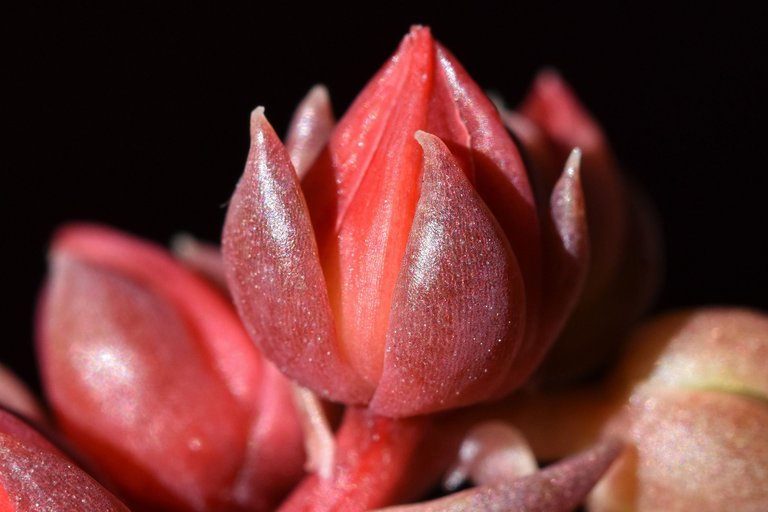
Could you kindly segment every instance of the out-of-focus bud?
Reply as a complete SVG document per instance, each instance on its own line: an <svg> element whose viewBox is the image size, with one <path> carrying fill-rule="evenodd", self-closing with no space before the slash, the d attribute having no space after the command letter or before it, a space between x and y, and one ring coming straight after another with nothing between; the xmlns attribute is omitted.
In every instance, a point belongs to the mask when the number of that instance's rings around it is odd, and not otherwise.
<svg viewBox="0 0 768 512"><path fill-rule="evenodd" d="M638 512L662 510L712 512L726 510L753 512L768 510L768 317L754 312L730 309L706 309L666 316L640 330L631 340L627 352L610 385L616 389L630 389L630 398L605 427L606 434L620 436L635 447L621 458L595 490L590 501L590 510L605 512L624 509L631 503Z"/></svg>
<svg viewBox="0 0 768 512"><path fill-rule="evenodd" d="M20 419L0 408L0 510L7 512L23 512L32 510L51 511L65 510L75 512L128 512L128 508L110 493L78 467L41 435Z"/></svg>
<svg viewBox="0 0 768 512"><path fill-rule="evenodd" d="M537 204L517 149L491 102L446 49L434 41L427 28L415 27L331 132L326 146L317 153L332 124L324 91L316 92L301 110L291 134L305 133L286 150L259 109L252 114L251 149L244 174L231 201L223 236L223 254L234 302L252 338L283 372L323 397L352 404L367 404L377 414L400 417L447 409L504 396L528 379L560 330L580 293L589 253L587 231L579 173L580 152L559 161L560 170L548 195Z"/></svg>
<svg viewBox="0 0 768 512"><path fill-rule="evenodd" d="M622 438L629 446L590 496L589 510L600 512L631 510L638 512L683 511L715 512L724 510L759 511L768 510L768 316L740 309L701 309L664 316L640 329L629 339L619 365L612 374L597 386L552 393L532 392L515 397L485 413L486 417L501 418L516 426L525 434L538 458L556 458L594 442L601 436Z"/></svg>
<svg viewBox="0 0 768 512"><path fill-rule="evenodd" d="M255 350L226 297L176 262L160 248L105 228L82 225L64 228L54 240L50 256L51 268L41 306L38 345L44 388L61 429L105 479L142 507L195 511L270 510L302 473L301 432L291 398L290 383Z"/></svg>
<svg viewBox="0 0 768 512"><path fill-rule="evenodd" d="M531 168L535 190L542 196L549 194L557 179L562 161L575 146L582 150L581 173L589 227L591 260L583 292L571 317L543 364L539 374L547 383L566 383L603 369L618 354L619 342L625 333L647 308L659 285L661 270L661 245L654 210L640 190L621 173L603 131L568 86L554 70L540 73L517 112L501 110L507 125L521 142Z"/></svg>

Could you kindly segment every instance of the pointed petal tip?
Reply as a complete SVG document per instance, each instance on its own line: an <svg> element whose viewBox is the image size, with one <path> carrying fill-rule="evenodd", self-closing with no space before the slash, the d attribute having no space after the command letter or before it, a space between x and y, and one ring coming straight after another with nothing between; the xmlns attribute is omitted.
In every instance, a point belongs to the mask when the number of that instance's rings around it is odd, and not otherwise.
<svg viewBox="0 0 768 512"><path fill-rule="evenodd" d="M313 86L307 94L307 98L309 98L314 101L330 102L330 93L328 87L321 83L318 83Z"/></svg>
<svg viewBox="0 0 768 512"><path fill-rule="evenodd" d="M547 88L562 87L565 83L562 75L559 70L551 66L543 67L536 75L535 80L536 85L543 88Z"/></svg>
<svg viewBox="0 0 768 512"><path fill-rule="evenodd" d="M417 141L423 148L431 143L431 139L436 137L428 132L421 130L417 130L414 135L414 137Z"/></svg>
<svg viewBox="0 0 768 512"><path fill-rule="evenodd" d="M581 161L582 157L582 150L578 147L574 147L571 152L566 162L564 172L568 173L569 176L576 176L580 174Z"/></svg>
<svg viewBox="0 0 768 512"><path fill-rule="evenodd" d="M261 124L266 121L265 112L265 106L257 106L251 113L250 122L252 135L256 130L257 128L261 128Z"/></svg>

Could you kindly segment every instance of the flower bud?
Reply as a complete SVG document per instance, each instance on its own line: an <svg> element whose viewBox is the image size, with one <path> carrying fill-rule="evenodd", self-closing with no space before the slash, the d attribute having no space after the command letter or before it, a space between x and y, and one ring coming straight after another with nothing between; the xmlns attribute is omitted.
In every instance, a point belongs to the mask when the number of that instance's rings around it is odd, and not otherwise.
<svg viewBox="0 0 768 512"><path fill-rule="evenodd" d="M577 150L548 196L537 205L518 151L492 104L449 52L433 40L427 28L415 27L331 132L327 143L307 170L294 168L293 162L305 162L302 150L291 154L279 140L258 108L251 123L252 144L246 168L230 204L223 236L223 255L233 299L252 339L283 372L324 397L352 404L367 404L377 414L400 417L442 410L503 396L523 383L532 373L564 323L581 289L589 252ZM325 114L305 140L322 140L330 124Z"/></svg>
<svg viewBox="0 0 768 512"><path fill-rule="evenodd" d="M607 138L598 124L559 75L554 71L548 70L539 74L517 112L502 111L504 121L521 142L533 171L531 175L539 195L546 195L551 191L560 171L560 163L576 145L582 152L581 173L588 219L590 242L590 264L582 293L570 319L543 364L539 374L546 383L565 383L602 370L619 352L619 343L626 331L647 308L659 285L661 263L660 240L653 208L639 189L626 179L612 154Z"/></svg>
<svg viewBox="0 0 768 512"><path fill-rule="evenodd" d="M172 510L269 510L302 473L301 434L287 381L257 353L223 295L154 246L104 228L80 225L63 229L54 240L51 252L51 269L40 312L39 353L45 390L61 429L105 478L141 505Z"/></svg>
<svg viewBox="0 0 768 512"><path fill-rule="evenodd" d="M638 511L720 511L724 510L759 511L768 509L768 317L754 312L734 309L704 309L664 317L641 330L631 339L627 354L610 384L619 390L631 386L630 397L625 407L618 410L604 430L610 435L619 435L635 448L623 456L595 490L590 501L590 511L610 511L633 503Z"/></svg>

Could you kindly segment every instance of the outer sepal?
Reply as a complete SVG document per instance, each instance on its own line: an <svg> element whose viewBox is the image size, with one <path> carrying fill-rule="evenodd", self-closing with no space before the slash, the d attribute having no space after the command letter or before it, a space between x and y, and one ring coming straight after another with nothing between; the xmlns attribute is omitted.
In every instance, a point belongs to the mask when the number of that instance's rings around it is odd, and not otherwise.
<svg viewBox="0 0 768 512"><path fill-rule="evenodd" d="M444 143L433 135L418 131L416 136L424 150L423 178L421 193L394 294L382 377L371 404L372 411L389 416L405 416L464 405L487 398L490 389L505 375L521 343L525 328L525 290L517 261L496 221L476 193Z"/></svg>
<svg viewBox="0 0 768 512"><path fill-rule="evenodd" d="M373 390L351 370L338 346L326 286L308 213L295 171L288 154L264 116L261 108L254 112L251 123L252 139L250 152L245 171L232 198L224 227L222 251L230 289L241 317L251 337L257 344L284 373L327 398L353 403L367 401Z"/></svg>

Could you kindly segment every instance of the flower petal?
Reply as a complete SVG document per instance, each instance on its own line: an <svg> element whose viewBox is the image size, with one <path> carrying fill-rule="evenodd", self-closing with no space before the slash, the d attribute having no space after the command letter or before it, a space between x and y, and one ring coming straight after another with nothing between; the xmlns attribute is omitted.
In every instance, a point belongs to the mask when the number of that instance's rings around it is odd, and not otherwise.
<svg viewBox="0 0 768 512"><path fill-rule="evenodd" d="M199 346L190 324L167 302L156 296L139 283L112 270L82 260L60 248L53 253L52 274L44 308L41 349L42 367L46 391L63 430L96 465L132 495L148 497L156 504L176 508L183 503L193 509L201 506L227 484L239 461L231 455L245 450L248 421L246 413L236 402Z"/></svg>
<svg viewBox="0 0 768 512"><path fill-rule="evenodd" d="M602 131L560 76L554 71L548 70L539 74L520 109L521 113L535 123L545 134L551 145L551 151L558 155L558 162L564 161L573 147L579 147L582 152L582 176L584 191L589 209L589 229L592 247L592 263L586 292L587 296L598 293L615 274L623 248L627 220L626 193L618 169ZM556 175L555 171L544 174Z"/></svg>
<svg viewBox="0 0 768 512"><path fill-rule="evenodd" d="M581 294L589 265L590 250L584 199L580 176L580 149L574 149L566 162L564 171L552 190L545 222L543 239L544 245L543 283L544 296L550 298L543 305L540 319L541 325L537 331L536 342L524 344L515 360L507 389L511 390L516 388L527 380L533 370L537 368L566 322Z"/></svg>
<svg viewBox="0 0 768 512"><path fill-rule="evenodd" d="M316 85L309 92L296 109L290 124L286 141L286 148L290 156L291 161L300 179L305 175L327 143L335 123L331 107L330 99L327 89L321 85Z"/></svg>
<svg viewBox="0 0 768 512"><path fill-rule="evenodd" d="M284 373L326 397L345 402L365 402L373 391L350 369L336 343L336 336L325 284L306 206L288 154L259 108L252 116L252 144L246 168L231 201L224 228L222 252L226 267L229 286L241 317L251 337L264 352Z"/></svg>
<svg viewBox="0 0 768 512"><path fill-rule="evenodd" d="M466 146L468 154L465 158L471 161L476 189L503 229L518 260L525 283L528 310L527 335L530 342L535 342L541 296L541 239L538 215L533 194L523 162L517 147L508 133L493 103L467 73L453 55L441 45L437 45L437 68L434 90L437 98L441 90L448 91L444 94L451 101L432 101L433 108L442 112L429 118L454 119L454 123L460 123L466 129L466 138L456 138L450 133L429 126L427 130L444 140L452 152L456 146ZM456 109L451 118L449 109ZM459 132L455 127L453 133Z"/></svg>
<svg viewBox="0 0 768 512"><path fill-rule="evenodd" d="M35 397L22 381L17 378L13 373L2 365L0 365L0 406L6 407L23 416L36 422L41 423L45 423L45 415L40 405Z"/></svg>
<svg viewBox="0 0 768 512"><path fill-rule="evenodd" d="M402 42L397 52L362 91L336 128L329 144L330 176L326 176L326 185L315 184L311 192L309 185L323 166L323 162L310 171L303 183L311 198L309 202L338 329L340 343L353 366L372 387L377 382L382 370L384 349L391 299L418 197L418 183L421 167L420 150L412 135L425 125L434 65L434 42L427 28L415 27ZM327 198L331 186L336 193L334 207ZM322 225L321 217L332 217L333 225Z"/></svg>
<svg viewBox="0 0 768 512"><path fill-rule="evenodd" d="M51 258L52 269L41 309L39 349L45 388L64 431L106 476L137 500L152 500L151 505L186 510L235 502L258 510L270 509L301 473L301 434L285 380L261 358L225 297L157 247L107 229L93 226L75 226L62 230L54 242ZM285 449L278 461L255 458L278 443ZM246 481L248 490L238 493L238 486Z"/></svg>
<svg viewBox="0 0 768 512"><path fill-rule="evenodd" d="M499 226L472 187L446 146L435 136L420 131L416 136L424 149L424 175L421 194L393 299L383 373L370 407L376 413L392 416L406 416L450 408L486 399L504 377L521 342L526 323L524 287L517 262Z"/></svg>

